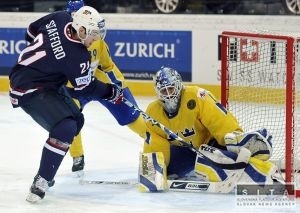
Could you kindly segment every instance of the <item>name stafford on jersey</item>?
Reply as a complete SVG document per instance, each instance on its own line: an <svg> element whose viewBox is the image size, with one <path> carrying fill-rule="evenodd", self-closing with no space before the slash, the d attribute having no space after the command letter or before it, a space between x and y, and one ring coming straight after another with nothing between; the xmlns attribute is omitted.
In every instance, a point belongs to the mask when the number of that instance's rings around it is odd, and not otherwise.
<svg viewBox="0 0 300 213"><path fill-rule="evenodd" d="M57 60L64 58L66 54L65 53L61 44L61 40L59 34L57 30L56 24L54 20L51 20L49 24L46 25L46 27L49 38L54 55Z"/></svg>

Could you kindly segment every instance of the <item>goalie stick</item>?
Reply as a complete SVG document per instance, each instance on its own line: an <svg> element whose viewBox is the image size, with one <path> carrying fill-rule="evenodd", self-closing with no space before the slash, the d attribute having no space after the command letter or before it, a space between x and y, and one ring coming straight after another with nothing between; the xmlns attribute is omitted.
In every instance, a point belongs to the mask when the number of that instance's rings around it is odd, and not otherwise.
<svg viewBox="0 0 300 213"><path fill-rule="evenodd" d="M186 192L194 192L215 193L228 193L232 191L235 185L236 179L240 177L240 176L239 172L235 173L229 177L224 181L220 182L209 182L189 180L168 180L167 182L169 191ZM110 181L86 180L82 179L78 181L82 185L109 185L130 186L136 186L140 183L136 182L128 181Z"/></svg>

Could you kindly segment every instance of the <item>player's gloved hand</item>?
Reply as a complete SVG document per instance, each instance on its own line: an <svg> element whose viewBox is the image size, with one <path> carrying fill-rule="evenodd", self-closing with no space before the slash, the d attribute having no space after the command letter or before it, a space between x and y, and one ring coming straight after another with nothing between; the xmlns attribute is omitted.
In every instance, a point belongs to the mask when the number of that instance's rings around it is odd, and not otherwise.
<svg viewBox="0 0 300 213"><path fill-rule="evenodd" d="M104 99L105 100L106 100L114 104L120 104L123 100L124 97L123 90L122 88L114 84L111 84L112 88L112 93L111 97Z"/></svg>

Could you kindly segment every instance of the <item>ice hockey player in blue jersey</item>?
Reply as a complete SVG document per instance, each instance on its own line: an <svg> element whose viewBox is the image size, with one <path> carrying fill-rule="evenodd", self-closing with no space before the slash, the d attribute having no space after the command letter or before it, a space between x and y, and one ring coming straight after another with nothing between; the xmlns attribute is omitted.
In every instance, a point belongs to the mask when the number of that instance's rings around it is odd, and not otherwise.
<svg viewBox="0 0 300 213"><path fill-rule="evenodd" d="M105 99L114 103L118 103L122 98L122 90L118 87L112 84L107 84L99 81L93 78L93 74L90 68L90 55L87 49L94 41L104 38L106 31L104 20L94 8L88 6L84 6L73 15L73 20L69 13L62 11L49 14L37 20L29 25L26 38L31 43L20 53L17 64L13 67L9 76L10 84L10 99L13 107L20 107L36 121L41 126L50 133L43 148L39 168L31 186L29 194L25 200L33 203L43 199L47 190L52 182L57 171L74 138L80 131L84 123L84 117L66 89L65 84L69 81L72 85L78 96L86 96Z"/></svg>
<svg viewBox="0 0 300 213"><path fill-rule="evenodd" d="M136 101L129 88L124 76L121 71L113 60L109 51L109 47L104 39L99 39L92 44L88 49L91 54L91 66L94 71L94 77L99 80L103 82L109 83L113 83L119 85L123 90L124 97L132 103L137 105ZM94 100L105 106L114 117L120 125L124 126L128 126L132 131L136 133L143 138L145 137L146 127L144 120L138 111L128 107L125 103L123 103L116 105L108 101L101 99L97 99L99 100ZM79 178L84 174L83 171L85 165L83 144L80 132L74 139L70 147L69 152L73 159L72 172L76 172ZM85 5L84 0L69 0L66 5L65 10L72 15L78 10ZM79 100L79 103L82 109L89 100Z"/></svg>

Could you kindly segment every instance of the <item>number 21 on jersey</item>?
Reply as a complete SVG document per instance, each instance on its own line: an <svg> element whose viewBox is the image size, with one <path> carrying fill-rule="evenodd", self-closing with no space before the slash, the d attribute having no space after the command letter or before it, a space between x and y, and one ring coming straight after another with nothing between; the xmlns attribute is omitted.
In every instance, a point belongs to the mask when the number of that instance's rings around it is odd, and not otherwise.
<svg viewBox="0 0 300 213"><path fill-rule="evenodd" d="M22 65L27 66L36 61L46 56L46 51L34 51L43 44L43 35L41 34L39 34L30 45L25 48L20 54L19 58L18 59L18 63ZM29 53L32 52L31 54L27 54L25 53ZM24 56L28 56L27 58ZM25 54L27 55L24 55Z"/></svg>

